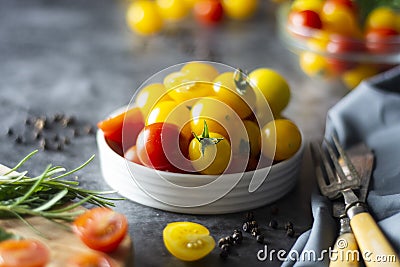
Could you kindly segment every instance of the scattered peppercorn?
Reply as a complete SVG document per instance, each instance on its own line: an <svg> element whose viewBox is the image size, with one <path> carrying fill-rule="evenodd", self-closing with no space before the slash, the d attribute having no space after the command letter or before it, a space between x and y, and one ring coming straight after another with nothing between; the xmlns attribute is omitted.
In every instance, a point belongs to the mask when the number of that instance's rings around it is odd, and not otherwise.
<svg viewBox="0 0 400 267"><path fill-rule="evenodd" d="M278 224L276 220L273 219L269 222L268 226L273 229L277 229L278 228Z"/></svg>
<svg viewBox="0 0 400 267"><path fill-rule="evenodd" d="M23 137L19 135L19 136L16 137L15 142L19 144L25 143L24 142L24 141Z"/></svg>
<svg viewBox="0 0 400 267"><path fill-rule="evenodd" d="M222 245L226 244L226 239L223 237L219 239L218 242L218 247L220 247L221 249Z"/></svg>
<svg viewBox="0 0 400 267"><path fill-rule="evenodd" d="M224 259L226 259L229 255L229 251L225 250L222 250L222 248L220 252L220 257Z"/></svg>
<svg viewBox="0 0 400 267"><path fill-rule="evenodd" d="M12 136L14 134L14 130L11 128L10 127L7 131L7 135L10 136Z"/></svg>
<svg viewBox="0 0 400 267"><path fill-rule="evenodd" d="M258 225L257 221L253 220L251 221L250 222L250 227L253 228L257 228L258 226Z"/></svg>
<svg viewBox="0 0 400 267"><path fill-rule="evenodd" d="M264 244L264 235L263 234L259 234L256 236L256 240L257 242L262 244L263 242Z"/></svg>
<svg viewBox="0 0 400 267"><path fill-rule="evenodd" d="M288 228L286 232L286 235L289 237L294 237L295 233L294 229L292 228Z"/></svg>
<svg viewBox="0 0 400 267"><path fill-rule="evenodd" d="M293 229L293 223L289 221L285 223L285 230L292 229Z"/></svg>
<svg viewBox="0 0 400 267"><path fill-rule="evenodd" d="M249 222L245 222L242 227L243 231L246 232L250 232L251 231L251 227Z"/></svg>
<svg viewBox="0 0 400 267"><path fill-rule="evenodd" d="M260 232L258 228L256 227L255 227L251 229L251 235L254 237L256 237Z"/></svg>

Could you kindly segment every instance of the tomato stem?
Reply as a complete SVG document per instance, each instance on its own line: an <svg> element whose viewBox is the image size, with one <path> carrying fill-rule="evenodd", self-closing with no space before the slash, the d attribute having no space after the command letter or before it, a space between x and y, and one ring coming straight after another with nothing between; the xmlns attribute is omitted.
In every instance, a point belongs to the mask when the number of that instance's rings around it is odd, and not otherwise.
<svg viewBox="0 0 400 267"><path fill-rule="evenodd" d="M251 90L252 89L250 84L248 81L247 75L239 68L235 70L234 75L234 82L236 87L236 91L241 95L243 95L245 94L247 90Z"/></svg>
<svg viewBox="0 0 400 267"><path fill-rule="evenodd" d="M217 144L225 138L214 138L210 137L209 132L208 126L206 122L206 120L204 120L204 127L201 136L198 136L196 133L192 132L192 133L196 139L200 142L201 146L201 152L202 156L204 156L205 148L210 145L215 145Z"/></svg>

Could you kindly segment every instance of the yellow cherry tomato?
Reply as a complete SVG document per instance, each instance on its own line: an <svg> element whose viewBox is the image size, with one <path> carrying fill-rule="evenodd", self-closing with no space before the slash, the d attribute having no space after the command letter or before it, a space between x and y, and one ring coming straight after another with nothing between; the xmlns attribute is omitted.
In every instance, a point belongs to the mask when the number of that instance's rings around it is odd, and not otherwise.
<svg viewBox="0 0 400 267"><path fill-rule="evenodd" d="M216 77L217 77L219 73L217 69L213 66L210 64L202 62L190 62L186 64L181 68L181 72L184 73L190 74L189 77L194 77L198 80L203 79L200 81L211 81Z"/></svg>
<svg viewBox="0 0 400 267"><path fill-rule="evenodd" d="M188 107L183 103L177 103L176 101L169 100L163 101L157 103L152 109L146 119L145 125L149 125L158 122L165 122L177 125L179 129L186 139L191 139L192 135L190 127L190 111Z"/></svg>
<svg viewBox="0 0 400 267"><path fill-rule="evenodd" d="M360 37L362 36L356 16L354 12L349 8L334 1L327 1L323 6L320 16L325 30L336 33L351 37Z"/></svg>
<svg viewBox="0 0 400 267"><path fill-rule="evenodd" d="M383 28L388 29L392 29L396 30L397 28L396 22L398 16L394 10L388 7L382 6L376 8L371 11L367 17L365 22L367 30L368 29L381 29Z"/></svg>
<svg viewBox="0 0 400 267"><path fill-rule="evenodd" d="M296 0L292 2L291 6L291 10L295 11L310 10L314 11L318 13L322 10L322 7L324 2L320 0Z"/></svg>
<svg viewBox="0 0 400 267"><path fill-rule="evenodd" d="M162 18L154 1L148 0L140 0L132 3L129 7L127 11L126 18L127 23L130 28L137 33L143 35L151 35L157 33L161 30L163 26L163 22Z"/></svg>
<svg viewBox="0 0 400 267"><path fill-rule="evenodd" d="M252 16L253 16L258 6L258 0L222 0L222 4L224 12L227 16L233 19L239 20L243 20L248 19Z"/></svg>
<svg viewBox="0 0 400 267"><path fill-rule="evenodd" d="M234 80L235 72L224 72L214 79L214 89L216 98L222 101L231 107L239 116L242 120L252 114L252 107L254 107L256 103L256 95L254 90L249 84L249 87L243 91L239 91L236 86Z"/></svg>
<svg viewBox="0 0 400 267"><path fill-rule="evenodd" d="M202 135L198 137L202 140L195 138L192 139L189 145L189 158L191 161L193 167L196 171L206 175L215 175L222 174L226 169L230 161L231 155L231 146L228 140L223 136L217 133L209 132L208 138Z"/></svg>
<svg viewBox="0 0 400 267"><path fill-rule="evenodd" d="M220 134L230 141L230 136L238 129L238 125L241 121L237 114L226 104L218 99L214 97L203 97L195 102L191 109L191 129L195 134L199 135L203 132L204 124L205 120L211 133L214 132Z"/></svg>
<svg viewBox="0 0 400 267"><path fill-rule="evenodd" d="M317 53L312 52L308 51L304 51L299 54L299 61L300 67L304 73L311 77L319 76L323 76L327 77L329 76L328 71L328 67L327 62L325 57Z"/></svg>
<svg viewBox="0 0 400 267"><path fill-rule="evenodd" d="M256 94L257 98L257 107L265 104L265 100L267 101L271 110L274 115L280 114L283 109L287 106L290 100L291 95L289 86L287 82L283 76L277 72L271 69L265 68L260 68L251 72L249 75L250 80L255 87Z"/></svg>
<svg viewBox="0 0 400 267"><path fill-rule="evenodd" d="M156 3L159 9L160 13L163 18L167 20L176 21L181 20L189 14L190 9L185 0L156 0Z"/></svg>
<svg viewBox="0 0 400 267"><path fill-rule="evenodd" d="M140 108L145 119L148 115L148 114L155 104L163 100L171 100L167 94L167 93L166 89L164 85L159 83L155 83L144 87L138 92L135 98L134 106Z"/></svg>
<svg viewBox="0 0 400 267"><path fill-rule="evenodd" d="M177 102L181 102L192 99L209 96L214 94L213 86L212 83L208 81L204 78L198 76L194 76L190 73L185 73L178 71L180 72L174 72L168 75L164 79L164 84L168 91L168 96Z"/></svg>
<svg viewBox="0 0 400 267"><path fill-rule="evenodd" d="M276 161L286 160L295 154L299 149L301 145L302 139L301 134L299 129L292 121L285 119L278 119L268 123L262 128L261 133L262 146L261 150L263 155L267 157Z"/></svg>
<svg viewBox="0 0 400 267"><path fill-rule="evenodd" d="M257 123L253 121L249 120L244 120L243 122L246 130L247 132L248 138L250 145L250 156L253 157L257 157L259 154L261 150L261 130Z"/></svg>
<svg viewBox="0 0 400 267"><path fill-rule="evenodd" d="M344 83L349 89L353 89L363 80L373 76L374 75L378 73L378 69L375 66L371 65L361 64L354 68L347 71L342 75L342 79Z"/></svg>
<svg viewBox="0 0 400 267"><path fill-rule="evenodd" d="M175 222L167 224L163 231L163 238L164 244L167 249L170 253L176 257L181 260L188 261L195 261L200 259L206 256L214 249L215 245L215 241L207 228L200 224L191 222Z"/></svg>

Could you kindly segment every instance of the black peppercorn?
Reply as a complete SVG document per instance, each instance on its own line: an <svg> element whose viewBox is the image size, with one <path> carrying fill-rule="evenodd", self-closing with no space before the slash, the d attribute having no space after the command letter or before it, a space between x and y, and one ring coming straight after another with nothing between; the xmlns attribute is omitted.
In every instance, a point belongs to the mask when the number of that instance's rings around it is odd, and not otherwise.
<svg viewBox="0 0 400 267"><path fill-rule="evenodd" d="M14 130L11 128L10 127L7 131L7 135L10 136L12 136L14 134Z"/></svg>
<svg viewBox="0 0 400 267"><path fill-rule="evenodd" d="M278 228L278 224L276 220L271 220L268 225L270 227L274 229L277 229Z"/></svg>
<svg viewBox="0 0 400 267"><path fill-rule="evenodd" d="M293 228L288 228L286 232L286 235L289 237L293 237L295 234L295 232Z"/></svg>
<svg viewBox="0 0 400 267"><path fill-rule="evenodd" d="M241 244L242 240L243 240L243 236L241 234L237 233L233 233L232 236L234 246L235 245Z"/></svg>
<svg viewBox="0 0 400 267"><path fill-rule="evenodd" d="M293 223L289 221L285 223L285 230L292 229L293 229Z"/></svg>
<svg viewBox="0 0 400 267"><path fill-rule="evenodd" d="M223 244L221 247L221 250L225 250L229 252L230 250L231 245L227 244Z"/></svg>
<svg viewBox="0 0 400 267"><path fill-rule="evenodd" d="M25 143L24 142L24 138L23 137L19 135L19 136L16 137L15 142L19 144Z"/></svg>
<svg viewBox="0 0 400 267"><path fill-rule="evenodd" d="M258 225L257 221L253 220L251 221L250 222L250 227L253 228L257 228L258 226Z"/></svg>
<svg viewBox="0 0 400 267"><path fill-rule="evenodd" d="M264 241L264 235L263 234L259 234L256 236L256 240L257 242L262 244Z"/></svg>
<svg viewBox="0 0 400 267"><path fill-rule="evenodd" d="M251 234L254 238L255 237L260 233L258 228L256 227L255 227L251 229Z"/></svg>
<svg viewBox="0 0 400 267"><path fill-rule="evenodd" d="M246 232L250 232L251 231L251 227L249 222L245 222L242 227L243 231Z"/></svg>
<svg viewBox="0 0 400 267"><path fill-rule="evenodd" d="M233 232L233 234L237 234L241 236L242 236L242 231L238 229L234 229Z"/></svg>
<svg viewBox="0 0 400 267"><path fill-rule="evenodd" d="M221 249L222 245L226 244L226 239L223 237L219 239L218 243L218 247L220 247Z"/></svg>

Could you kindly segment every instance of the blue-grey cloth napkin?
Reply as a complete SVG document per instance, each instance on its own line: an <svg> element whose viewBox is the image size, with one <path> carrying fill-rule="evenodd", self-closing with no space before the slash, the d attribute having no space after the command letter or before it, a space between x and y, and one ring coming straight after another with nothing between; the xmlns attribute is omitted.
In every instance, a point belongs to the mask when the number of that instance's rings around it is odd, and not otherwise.
<svg viewBox="0 0 400 267"><path fill-rule="evenodd" d="M367 201L370 212L399 255L400 249L400 65L386 72L380 74L362 82L358 87L343 98L328 112L325 135L329 139L334 132L338 137L340 142L345 148L363 140L373 151L375 158L375 164L371 179ZM328 199L321 196L317 188L312 195L311 202L314 221L311 229L301 235L292 248L282 266L329 266L329 256L319 257L310 256L311 251L319 256L332 247L338 235L337 230L337 223L332 216L331 204Z"/></svg>

